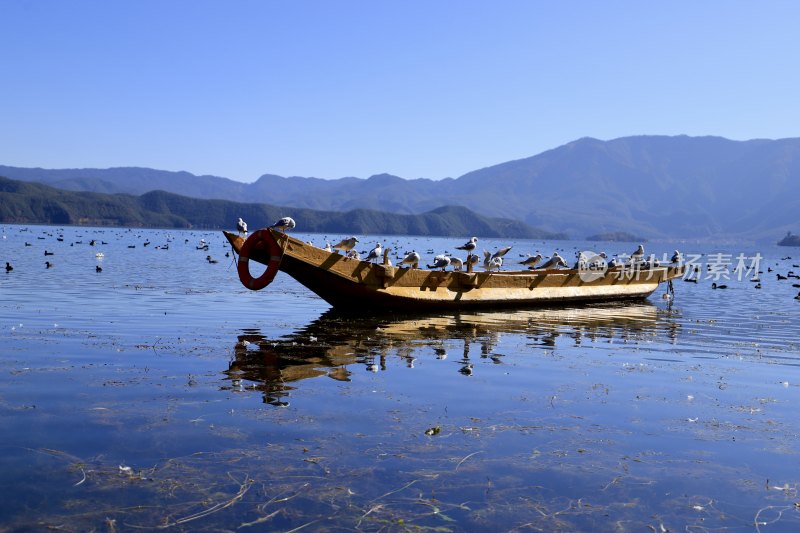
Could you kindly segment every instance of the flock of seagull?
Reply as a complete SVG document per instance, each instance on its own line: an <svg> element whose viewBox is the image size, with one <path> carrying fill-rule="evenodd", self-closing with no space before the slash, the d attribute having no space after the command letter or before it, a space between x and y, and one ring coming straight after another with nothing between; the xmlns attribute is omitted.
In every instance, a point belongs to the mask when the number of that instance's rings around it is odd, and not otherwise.
<svg viewBox="0 0 800 533"><path fill-rule="evenodd" d="M578 253L573 269L598 269L615 266L632 265L645 267L658 266L658 262L653 255L645 260L643 244L639 244L637 248L627 259L617 258L606 264L607 255L603 252L590 256L583 252ZM476 251L478 247L478 237L472 237L465 243L454 248L467 253L466 261L449 253L436 255L431 264L425 264L426 268L445 270L450 267L455 271L461 271L467 265L480 266L481 261L480 256ZM543 255L528 255L517 263L531 270L542 270L564 268L569 268L569 264L557 251L542 264ZM503 268L505 255L511 250L513 246L506 246L494 252L483 250L482 266L487 271L499 271ZM326 242L325 251L343 251L347 257L361 260L361 254L354 249L360 241L354 236L333 245ZM397 257L399 267L419 268L422 258L416 250L412 250L403 257ZM361 252L365 254L364 260L370 262L379 260L385 255L380 241L370 250ZM297 223L290 217L283 217L269 227L285 232L295 228ZM237 222L237 229L240 234L247 234L247 224L240 217ZM676 249L670 262L679 264L682 260L682 255ZM387 256L386 261L391 264Z"/></svg>
<svg viewBox="0 0 800 533"><path fill-rule="evenodd" d="M605 252L590 255L585 252L576 252L576 260L571 268L597 270L622 266L633 266L645 269L661 265L654 254L645 257L644 245L640 244L631 254L619 256L609 261ZM478 252L478 238L473 236L469 240L454 249L468 253L465 261L447 252L434 256L433 261L425 266L429 269L435 269L461 271L468 263L475 267L480 266L481 260ZM389 249L384 250L380 241L370 250L360 253L355 249L360 241L354 236L332 245L326 241L325 251L342 251L348 257L360 260L363 253L365 261L378 261L383 257L384 261L391 265L388 255ZM556 251L544 262L541 254L527 255L517 263L531 270L543 270L563 268L570 268L568 261ZM492 252L483 249L482 267L487 271L500 271L504 264L504 259L513 246L507 246ZM423 259L415 249L398 258L398 267L418 268ZM295 221L290 217L282 217L270 227L286 232L296 227ZM675 250L669 261L673 265L682 265L685 259L679 250ZM694 270L683 281L697 283L699 276L699 271ZM247 225L240 217L236 226L240 233L247 234ZM791 271L785 276L778 274L777 279L800 278ZM727 285L713 282L711 289L726 289ZM755 289L761 289L760 279L756 278ZM800 289L800 283L796 283L792 286ZM800 301L800 292L794 298Z"/></svg>

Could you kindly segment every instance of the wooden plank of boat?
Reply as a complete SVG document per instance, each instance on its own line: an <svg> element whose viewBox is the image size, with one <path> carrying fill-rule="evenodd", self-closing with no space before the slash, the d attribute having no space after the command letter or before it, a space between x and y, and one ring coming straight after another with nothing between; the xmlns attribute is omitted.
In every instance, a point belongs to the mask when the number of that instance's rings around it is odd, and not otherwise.
<svg viewBox="0 0 800 533"><path fill-rule="evenodd" d="M483 307L522 306L580 301L606 301L645 298L654 292L660 283L679 277L684 273L681 266L628 269L618 267L600 272L571 269L533 270L494 272L447 272L396 267L354 259L316 247L274 229L266 228L252 234L247 245L244 237L228 232L224 232L236 253L240 255L239 264L240 279L250 288L254 288L248 270L250 260L267 265L270 281L276 269L285 272L336 308L367 308L378 305L383 309L408 310L460 309Z"/></svg>

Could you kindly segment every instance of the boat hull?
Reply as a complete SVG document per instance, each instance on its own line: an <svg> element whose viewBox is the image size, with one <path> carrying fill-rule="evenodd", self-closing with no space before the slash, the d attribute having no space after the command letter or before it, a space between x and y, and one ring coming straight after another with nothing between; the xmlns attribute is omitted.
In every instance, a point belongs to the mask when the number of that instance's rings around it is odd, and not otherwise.
<svg viewBox="0 0 800 533"><path fill-rule="evenodd" d="M571 269L557 270L530 270L510 272L446 272L396 267L362 261L326 251L274 230L268 230L284 252L278 267L337 309L370 309L418 311L531 306L578 302L614 301L646 298L655 291L660 283L681 276L683 272L682 267L661 267L637 270L614 269L596 273ZM228 238L237 254L245 240L226 231ZM267 264L270 259L254 250L250 255L249 260Z"/></svg>

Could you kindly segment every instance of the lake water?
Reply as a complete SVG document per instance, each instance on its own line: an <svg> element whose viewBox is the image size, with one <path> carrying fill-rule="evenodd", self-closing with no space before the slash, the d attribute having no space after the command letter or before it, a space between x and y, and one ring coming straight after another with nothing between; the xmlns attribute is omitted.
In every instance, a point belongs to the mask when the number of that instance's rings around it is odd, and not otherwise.
<svg viewBox="0 0 800 533"><path fill-rule="evenodd" d="M362 317L340 316L283 272L262 292L243 289L222 233L0 225L0 262L11 261L14 271L0 274L0 436L0 531L124 531L163 528L185 531L405 530L474 531L796 531L800 525L799 467L800 327L797 279L777 280L777 273L799 272L800 250L789 248L679 245L683 252L701 254L703 273L699 283L675 282L675 300L663 300L664 286L646 301L629 304L422 316L381 316L366 307ZM598 249L598 243L480 240L488 250L513 243L507 261L526 253ZM383 242L396 250L421 250L425 261L467 239L369 237L361 242ZM760 253L761 287L732 271L740 254L748 261ZM608 254L632 252L632 244L601 243ZM671 255L675 245L647 244L648 252ZM296 235L320 244L346 235ZM727 289L711 290L715 270Z"/></svg>

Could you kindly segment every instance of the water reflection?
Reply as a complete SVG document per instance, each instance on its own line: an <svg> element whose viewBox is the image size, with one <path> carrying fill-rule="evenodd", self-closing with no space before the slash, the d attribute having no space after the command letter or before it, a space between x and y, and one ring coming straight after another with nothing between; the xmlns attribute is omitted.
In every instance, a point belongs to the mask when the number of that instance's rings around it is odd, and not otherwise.
<svg viewBox="0 0 800 533"><path fill-rule="evenodd" d="M504 356L495 351L501 337L516 335L526 344L547 349L555 347L559 339L568 339L571 346L579 346L585 341L633 342L660 335L667 342L675 342L681 326L673 319L669 310L664 311L649 303L609 304L569 308L436 314L432 315L354 316L330 310L306 326L287 336L276 339L267 338L257 330L244 330L234 345L234 357L226 373L232 390L261 390L265 404L287 405L289 395L301 380L322 376L349 382L355 366L374 372L386 370L388 358L397 358L412 369L418 357L433 357L439 360L448 359L458 349L458 373L472 376L476 357L500 364Z"/></svg>

